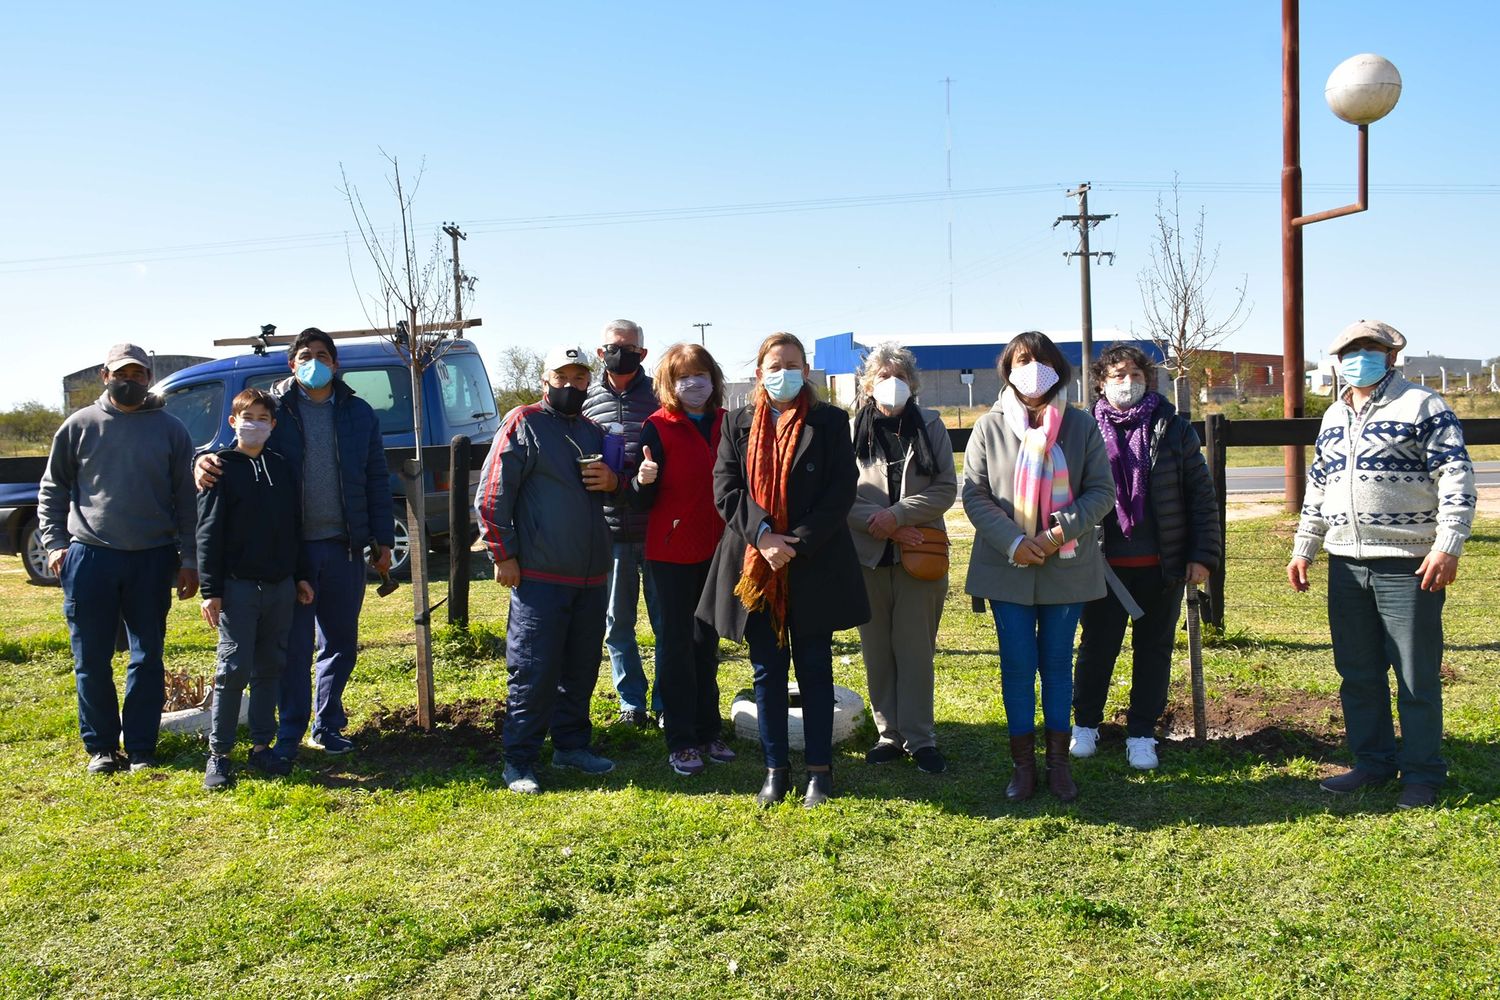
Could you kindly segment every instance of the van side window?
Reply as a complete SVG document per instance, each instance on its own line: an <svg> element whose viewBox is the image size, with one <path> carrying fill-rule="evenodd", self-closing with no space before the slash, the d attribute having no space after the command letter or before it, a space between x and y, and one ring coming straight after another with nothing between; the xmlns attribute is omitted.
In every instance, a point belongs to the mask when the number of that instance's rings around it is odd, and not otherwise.
<svg viewBox="0 0 1500 1000"><path fill-rule="evenodd" d="M496 415L495 399L482 362L478 355L466 353L450 353L439 358L434 365L446 418L449 425L467 425Z"/></svg>
<svg viewBox="0 0 1500 1000"><path fill-rule="evenodd" d="M410 375L406 368L381 368L360 370L342 369L339 376L357 395L372 407L379 421L382 435L409 433L413 430Z"/></svg>
<svg viewBox="0 0 1500 1000"><path fill-rule="evenodd" d="M224 418L224 383L217 381L185 386L171 390L164 398L164 409L185 424L195 449L206 447L214 440L220 429L220 423Z"/></svg>

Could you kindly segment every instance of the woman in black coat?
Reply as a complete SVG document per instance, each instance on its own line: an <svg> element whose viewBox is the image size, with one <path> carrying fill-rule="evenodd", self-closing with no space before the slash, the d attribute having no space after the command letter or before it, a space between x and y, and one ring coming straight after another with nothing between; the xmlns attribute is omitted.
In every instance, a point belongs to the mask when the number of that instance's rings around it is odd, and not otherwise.
<svg viewBox="0 0 1500 1000"><path fill-rule="evenodd" d="M1196 431L1163 396L1146 388L1155 382L1155 368L1142 351L1130 345L1117 345L1101 353L1091 369L1099 395L1093 411L1109 452L1116 488L1116 505L1103 522L1106 563L1144 613L1132 626L1132 680L1127 721L1126 757L1133 767L1150 770L1158 765L1154 734L1167 700L1172 655L1186 584L1202 585L1222 558L1223 545L1212 482ZM1122 645L1128 613L1114 593L1086 605L1081 615L1082 635L1075 667L1072 754L1082 758L1094 754L1114 666Z"/></svg>
<svg viewBox="0 0 1500 1000"><path fill-rule="evenodd" d="M727 526L715 553L697 615L725 637L748 643L767 775L757 801L766 806L782 800L789 791L788 672L794 662L806 737L805 759L809 776L804 805L820 805L831 793L832 721L833 717L832 632L866 623L870 608L846 519L855 499L857 473L846 412L818 401L806 380L810 372L801 342L790 333L776 333L762 342L757 357L757 384L749 404L731 413L724 422L714 473L714 501Z"/></svg>

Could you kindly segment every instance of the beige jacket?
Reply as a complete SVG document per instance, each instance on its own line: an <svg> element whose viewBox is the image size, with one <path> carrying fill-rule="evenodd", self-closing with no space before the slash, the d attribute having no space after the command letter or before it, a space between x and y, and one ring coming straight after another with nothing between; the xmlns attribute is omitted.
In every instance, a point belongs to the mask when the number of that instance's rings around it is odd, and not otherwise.
<svg viewBox="0 0 1500 1000"><path fill-rule="evenodd" d="M848 522L860 564L874 568L885 550L885 541L871 536L867 526L868 519L880 510L890 509L900 526L926 526L943 528L945 512L954 505L957 495L957 482L951 438L937 410L919 409L936 464L935 474L924 476L916 468L909 448L903 473L901 497L897 503L889 504L887 471L884 461L857 462L859 474L856 497Z"/></svg>

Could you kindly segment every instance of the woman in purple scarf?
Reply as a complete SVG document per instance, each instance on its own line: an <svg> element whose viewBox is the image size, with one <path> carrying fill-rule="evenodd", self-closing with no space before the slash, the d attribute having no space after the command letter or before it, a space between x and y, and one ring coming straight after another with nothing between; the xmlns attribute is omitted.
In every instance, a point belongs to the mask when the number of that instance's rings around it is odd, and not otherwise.
<svg viewBox="0 0 1500 1000"><path fill-rule="evenodd" d="M1106 562L1145 614L1132 625L1132 677L1127 722L1126 755L1133 768L1150 769L1157 767L1155 731L1166 705L1175 635L1187 583L1202 584L1222 557L1222 542L1211 479L1197 433L1163 396L1147 388L1156 382L1156 368L1140 349L1122 343L1102 352L1092 367L1093 382L1099 394L1092 410L1105 442L1116 487L1116 506L1103 523ZM1077 758L1095 753L1114 667L1122 646L1128 614L1118 599L1112 594L1086 604L1081 615L1082 636L1075 667L1071 754Z"/></svg>

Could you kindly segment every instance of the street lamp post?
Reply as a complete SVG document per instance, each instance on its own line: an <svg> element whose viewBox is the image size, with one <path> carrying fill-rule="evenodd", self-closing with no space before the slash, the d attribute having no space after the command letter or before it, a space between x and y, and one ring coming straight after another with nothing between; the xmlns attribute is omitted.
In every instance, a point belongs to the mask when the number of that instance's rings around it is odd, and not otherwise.
<svg viewBox="0 0 1500 1000"><path fill-rule="evenodd" d="M1283 94L1283 134L1282 205L1284 417L1304 417L1303 226L1367 210L1368 206L1368 125L1390 113L1400 96L1401 78L1392 63L1373 54L1357 55L1338 65L1328 79L1324 95L1334 115L1358 127L1357 201L1353 204L1309 215L1302 215L1302 178L1300 160L1299 0L1283 0L1282 14ZM1288 510L1300 511L1305 483L1304 450L1298 445L1284 449L1285 498Z"/></svg>

